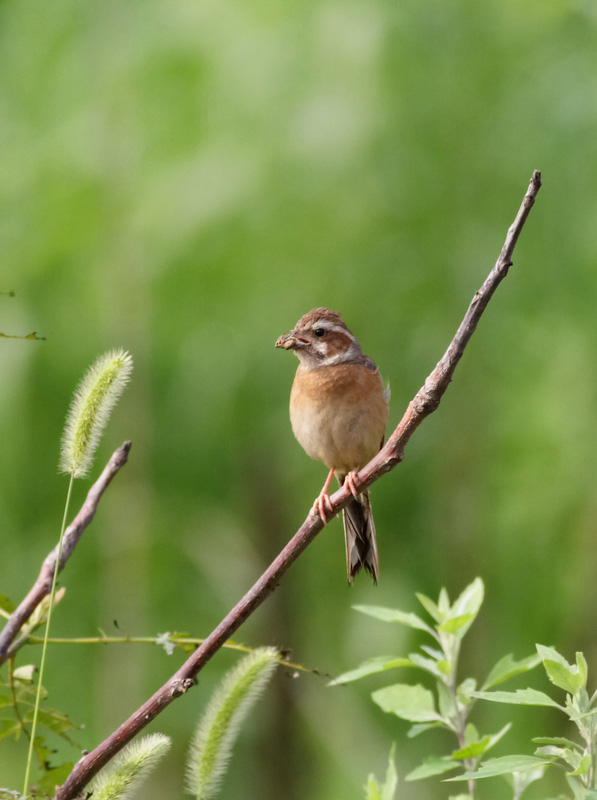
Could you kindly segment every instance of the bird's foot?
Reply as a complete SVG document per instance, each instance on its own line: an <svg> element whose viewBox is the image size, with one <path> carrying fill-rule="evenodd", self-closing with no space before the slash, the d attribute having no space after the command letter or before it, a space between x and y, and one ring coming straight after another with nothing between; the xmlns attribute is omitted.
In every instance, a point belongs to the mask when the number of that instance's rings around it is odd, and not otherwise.
<svg viewBox="0 0 597 800"><path fill-rule="evenodd" d="M327 525L328 519L327 515L333 513L333 508L330 497L327 491L322 491L316 500L313 507L319 514L324 524Z"/></svg>
<svg viewBox="0 0 597 800"><path fill-rule="evenodd" d="M344 483L348 488L353 496L358 500L359 498L359 492L358 487L361 483L358 477L358 470L354 470L347 473Z"/></svg>
<svg viewBox="0 0 597 800"><path fill-rule="evenodd" d="M324 524L327 525L328 519L326 514L332 514L334 509L328 492L331 481L335 473L335 469L332 468L321 491L314 504L313 509L318 512Z"/></svg>

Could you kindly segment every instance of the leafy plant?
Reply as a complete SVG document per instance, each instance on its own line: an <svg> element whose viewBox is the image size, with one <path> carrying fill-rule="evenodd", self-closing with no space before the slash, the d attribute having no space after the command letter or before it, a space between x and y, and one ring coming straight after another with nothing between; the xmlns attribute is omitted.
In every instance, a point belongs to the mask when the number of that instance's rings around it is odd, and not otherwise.
<svg viewBox="0 0 597 800"><path fill-rule="evenodd" d="M590 696L586 690L588 673L587 662L582 652L576 652L576 663L572 666L555 648L537 645L537 652L549 679L555 686L565 692L565 699L559 703L549 695L531 688L514 692L492 691L481 691L473 693L476 698L501 703L530 706L547 706L559 709L577 729L581 741L573 741L564 737L537 737L532 741L539 745L533 756L523 755L514 755L487 761L476 770L467 772L457 779L462 780L474 780L512 772L514 767L519 771L534 770L548 766L554 766L564 770L575 800L597 800L596 774L597 754L597 691Z"/></svg>
<svg viewBox="0 0 597 800"><path fill-rule="evenodd" d="M407 656L382 656L367 660L355 669L336 678L331 685L343 684L377 673L403 668L413 668L430 676L434 681L435 693L420 684L396 683L373 692L372 699L383 710L413 723L408 735L413 737L432 729L443 728L456 738L457 746L447 754L429 757L405 777L406 782L440 775L460 768L466 771L459 779L469 780L469 797L474 797L475 787L472 776L479 777L483 759L509 729L509 723L496 733L481 734L469 719L475 703L492 688L537 666L541 661L541 655L534 655L518 661L508 654L494 666L478 691L478 681L471 677L460 680L458 676L458 663L463 638L476 618L484 598L484 583L477 577L452 604L446 590L442 588L437 603L423 595L416 595L433 622L429 623L416 614L378 606L355 606L356 610L385 622L396 622L424 632L433 641ZM506 772L511 774L516 785L514 796L516 800L529 782L520 779L518 773L524 769L527 778L538 779L542 773L539 768L552 762L547 758L528 757L530 762L512 762Z"/></svg>
<svg viewBox="0 0 597 800"><path fill-rule="evenodd" d="M372 772L368 777L368 781L366 787L367 793L366 800L394 800L398 783L398 775L396 770L394 758L395 756L395 743L391 749L384 783L380 786Z"/></svg>

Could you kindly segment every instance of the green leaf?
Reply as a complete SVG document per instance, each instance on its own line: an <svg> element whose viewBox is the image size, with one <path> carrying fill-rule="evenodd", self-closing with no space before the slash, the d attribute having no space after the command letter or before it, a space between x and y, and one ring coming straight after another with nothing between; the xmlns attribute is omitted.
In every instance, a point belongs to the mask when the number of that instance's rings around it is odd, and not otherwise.
<svg viewBox="0 0 597 800"><path fill-rule="evenodd" d="M446 589L443 586L439 593L438 604L438 609L440 617L440 620L444 620L450 612L450 603L448 594Z"/></svg>
<svg viewBox="0 0 597 800"><path fill-rule="evenodd" d="M454 603L451 610L453 615L458 616L468 614L472 615L472 620L476 617L483 602L484 596L484 586L483 582L480 578L476 578L461 594Z"/></svg>
<svg viewBox="0 0 597 800"><path fill-rule="evenodd" d="M591 757L589 753L586 753L583 757L578 765L575 770L567 774L571 775L569 776L585 775L589 773L591 766Z"/></svg>
<svg viewBox="0 0 597 800"><path fill-rule="evenodd" d="M594 789L587 789L585 786L583 781L578 779L578 777L567 775L566 778L568 783L574 794L575 800L597 800L597 791ZM566 797L564 800L568 800Z"/></svg>
<svg viewBox="0 0 597 800"><path fill-rule="evenodd" d="M503 776L504 780L513 788L513 794L515 798L520 798L524 791L530 784L539 780L543 777L545 769L543 766L535 769L518 772ZM559 800L567 800L567 798L560 796ZM556 798L551 799L556 800Z"/></svg>
<svg viewBox="0 0 597 800"><path fill-rule="evenodd" d="M47 728L55 733L62 735L73 730L81 728L74 723L65 715L55 710L46 708L44 709L40 708L38 712L38 724ZM33 716L33 708L31 707L24 716L25 722L32 722Z"/></svg>
<svg viewBox="0 0 597 800"><path fill-rule="evenodd" d="M546 659L543 664L548 676L552 683L570 694L575 694L582 686L582 676L574 672L576 666L570 670L565 669L562 665L557 662Z"/></svg>
<svg viewBox="0 0 597 800"><path fill-rule="evenodd" d="M502 729L495 734L490 736L490 742L486 749L486 752L495 746L508 731L510 730L512 723L507 723Z"/></svg>
<svg viewBox="0 0 597 800"><path fill-rule="evenodd" d="M416 593L416 596L419 601L432 618L437 622L440 623L442 619L442 615L439 610L438 606L429 598L423 594Z"/></svg>
<svg viewBox="0 0 597 800"><path fill-rule="evenodd" d="M401 718L413 722L443 722L442 717L436 712L432 693L420 685L396 684L377 690L372 695L373 700L385 713L392 713Z"/></svg>
<svg viewBox="0 0 597 800"><path fill-rule="evenodd" d="M437 689L439 711L441 716L446 719L453 719L457 713L457 709L455 706L453 695L448 688L443 682L438 682L436 687Z"/></svg>
<svg viewBox="0 0 597 800"><path fill-rule="evenodd" d="M68 762L56 767L53 767L46 771L41 779L36 782L38 790L43 790L49 794L53 793L56 787L62 785L66 780L72 771L75 764Z"/></svg>
<svg viewBox="0 0 597 800"><path fill-rule="evenodd" d="M582 747L577 743L563 737L537 737L530 740L534 743L541 745L549 745L565 747L582 751Z"/></svg>
<svg viewBox="0 0 597 800"><path fill-rule="evenodd" d="M443 727L443 723L437 722L431 723L425 723L417 724L412 726L407 733L407 738L414 738L428 730L434 729L438 728Z"/></svg>
<svg viewBox="0 0 597 800"><path fill-rule="evenodd" d="M398 775L395 764L395 753L396 747L394 743L392 745L389 756L385 782L382 788L382 796L381 800L394 800L395 795L398 783Z"/></svg>
<svg viewBox="0 0 597 800"><path fill-rule="evenodd" d="M471 613L452 617L437 627L437 630L442 633L447 633L454 634L460 631L466 626L466 631L476 616Z"/></svg>
<svg viewBox="0 0 597 800"><path fill-rule="evenodd" d="M419 766L409 773L405 778L406 781L415 781L441 774L458 768L460 765L449 757L440 757L434 758L432 757L427 759Z"/></svg>
<svg viewBox="0 0 597 800"><path fill-rule="evenodd" d="M435 677L441 677L442 674L438 667L438 662L432 659L420 655L416 653L413 653L408 656L412 666L416 667L430 673Z"/></svg>
<svg viewBox="0 0 597 800"><path fill-rule="evenodd" d="M583 755L575 748L572 749L559 747L552 745L537 748L534 754L540 757L547 757L553 759L559 758L567 764L573 770L567 774L573 775L578 774L584 774L585 770L581 768L581 772L576 771L583 765ZM590 760L588 766L590 765Z"/></svg>
<svg viewBox="0 0 597 800"><path fill-rule="evenodd" d="M474 724L470 722L466 724L464 734L464 745L468 745L472 743L477 742L480 740L479 732Z"/></svg>
<svg viewBox="0 0 597 800"><path fill-rule="evenodd" d="M577 777L568 775L566 777L568 783L574 794L575 800L595 800L597 797L597 793L593 790L588 790L585 786L583 781ZM568 798L564 799L568 800Z"/></svg>
<svg viewBox="0 0 597 800"><path fill-rule="evenodd" d="M7 738L13 735L17 736L21 730L21 726L17 720L2 719L0 722L0 740Z"/></svg>
<svg viewBox="0 0 597 800"><path fill-rule="evenodd" d="M588 718L597 715L597 708L594 708L586 712L577 712L572 708L568 708L569 716L570 720L576 723L577 722ZM571 697L568 694L567 697Z"/></svg>
<svg viewBox="0 0 597 800"><path fill-rule="evenodd" d="M476 689L476 683L475 679L471 678L467 678L457 687L457 691L458 699L464 704L468 704L471 700L474 693Z"/></svg>
<svg viewBox="0 0 597 800"><path fill-rule="evenodd" d="M487 735L481 739L453 752L451 756L453 760L463 761L467 759L472 759L480 757L490 745L490 737Z"/></svg>
<svg viewBox="0 0 597 800"><path fill-rule="evenodd" d="M367 794L366 796L366 800L382 800L382 797L374 776L372 772L368 777L368 781L366 787Z"/></svg>
<svg viewBox="0 0 597 800"><path fill-rule="evenodd" d="M523 690L518 690L514 692L497 691L483 692L473 692L473 696L479 699L489 700L493 702L497 702L509 704L514 704L538 706L547 706L559 708L564 710L560 705L547 695L542 692L530 688Z"/></svg>
<svg viewBox="0 0 597 800"><path fill-rule="evenodd" d="M395 744L393 744L390 751L385 781L381 789L376 781L375 777L372 773L368 776L367 791L367 800L394 800L396 790L398 783L398 776L395 765Z"/></svg>
<svg viewBox="0 0 597 800"><path fill-rule="evenodd" d="M8 615L12 614L16 608L15 604L6 596L0 593L0 610L6 612L7 616Z"/></svg>
<svg viewBox="0 0 597 800"><path fill-rule="evenodd" d="M538 666L541 662L540 656L536 654L518 661L514 660L512 654L508 654L495 664L483 685L483 690L486 690L511 678L528 671Z"/></svg>
<svg viewBox="0 0 597 800"><path fill-rule="evenodd" d="M550 759L541 758L525 755L512 755L487 760L475 771L467 772L454 778L446 779L449 781L457 781L486 778L534 769L553 763Z"/></svg>
<svg viewBox="0 0 597 800"><path fill-rule="evenodd" d="M421 645L420 648L423 652L430 656L435 660L439 662L445 658L444 652L436 648L431 647L427 645Z"/></svg>
<svg viewBox="0 0 597 800"><path fill-rule="evenodd" d="M474 725L469 723L466 727L465 732L465 746L458 750L452 752L451 757L454 760L464 761L465 759L478 758L492 748L507 732L511 726L510 722L506 725L497 733L493 735L487 735L481 738L478 733Z"/></svg>
<svg viewBox="0 0 597 800"><path fill-rule="evenodd" d="M588 675L588 666L585 658L583 652L576 652L576 666L582 682L581 685L586 688L587 679Z"/></svg>
<svg viewBox="0 0 597 800"><path fill-rule="evenodd" d="M408 658L401 658L393 656L379 656L365 661L359 666L352 670L342 674L328 683L328 686L334 686L348 683L369 675L379 673L397 668L412 667L413 665Z"/></svg>
<svg viewBox="0 0 597 800"><path fill-rule="evenodd" d="M572 666L568 663L566 659L553 648L543 646L538 644L536 645L538 653L542 660L545 669L551 682L568 693L575 694L583 685L583 675L580 674L578 665ZM586 682L586 670L585 668L584 677Z"/></svg>
<svg viewBox="0 0 597 800"><path fill-rule="evenodd" d="M398 622L406 625L412 628L422 630L433 634L433 629L430 627L414 613L407 613L399 610L376 606L364 605L353 606L355 610L386 622Z"/></svg>

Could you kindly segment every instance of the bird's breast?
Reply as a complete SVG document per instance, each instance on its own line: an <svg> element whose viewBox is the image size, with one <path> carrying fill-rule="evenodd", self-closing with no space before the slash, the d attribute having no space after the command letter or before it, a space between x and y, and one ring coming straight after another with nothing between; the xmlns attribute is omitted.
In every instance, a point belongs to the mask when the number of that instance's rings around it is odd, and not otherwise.
<svg viewBox="0 0 597 800"><path fill-rule="evenodd" d="M378 452L383 441L388 414L388 407L379 373L361 364L341 364L309 370L299 367L292 388L290 402L290 415L293 431L298 441L310 457L321 461L330 468L335 467L341 474L362 467Z"/></svg>

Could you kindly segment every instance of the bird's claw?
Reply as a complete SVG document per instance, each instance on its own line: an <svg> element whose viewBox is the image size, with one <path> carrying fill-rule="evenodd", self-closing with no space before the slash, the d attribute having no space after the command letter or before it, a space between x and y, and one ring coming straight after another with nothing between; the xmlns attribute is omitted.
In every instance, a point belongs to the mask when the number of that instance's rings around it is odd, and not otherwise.
<svg viewBox="0 0 597 800"><path fill-rule="evenodd" d="M348 488L353 496L357 499L359 498L359 491L357 485L357 481L360 486L360 482L358 478L358 471L354 470L347 473L345 479L345 483Z"/></svg>
<svg viewBox="0 0 597 800"><path fill-rule="evenodd" d="M326 514L332 514L334 509L328 492L324 488L314 503L314 508L319 514L324 524L327 525L328 519Z"/></svg>

